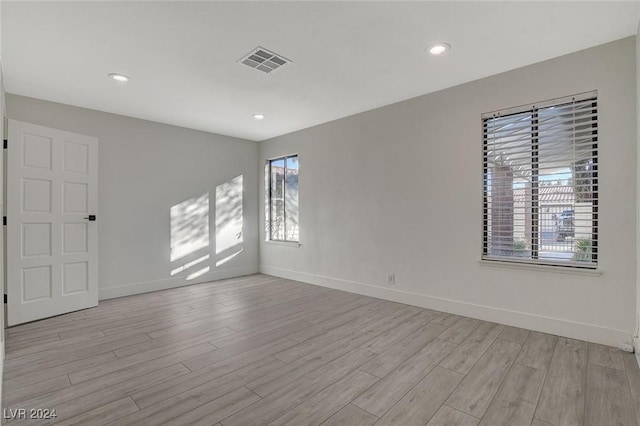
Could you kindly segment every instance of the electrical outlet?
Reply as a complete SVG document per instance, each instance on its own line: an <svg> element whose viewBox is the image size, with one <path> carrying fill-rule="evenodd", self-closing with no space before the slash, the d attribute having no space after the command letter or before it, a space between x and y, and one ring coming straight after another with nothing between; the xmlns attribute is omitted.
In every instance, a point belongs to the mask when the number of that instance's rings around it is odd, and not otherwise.
<svg viewBox="0 0 640 426"><path fill-rule="evenodd" d="M395 283L395 274L393 273L389 273L388 276L388 284L390 285L394 285Z"/></svg>

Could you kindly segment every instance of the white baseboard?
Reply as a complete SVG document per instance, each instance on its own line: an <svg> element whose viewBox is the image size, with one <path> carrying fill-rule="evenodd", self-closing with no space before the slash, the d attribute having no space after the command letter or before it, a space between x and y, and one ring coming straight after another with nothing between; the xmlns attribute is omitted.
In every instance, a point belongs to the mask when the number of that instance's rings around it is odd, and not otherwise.
<svg viewBox="0 0 640 426"><path fill-rule="evenodd" d="M586 341L617 347L621 342L629 339L631 331L609 328L596 325L543 316L470 303L456 300L448 299L356 282L261 265L260 272L265 274L299 281L368 296L445 312L503 324Z"/></svg>
<svg viewBox="0 0 640 426"><path fill-rule="evenodd" d="M99 300L103 300L126 296L173 288L191 285L205 282L231 278L258 273L258 267L254 266L248 266L209 272L191 280L187 281L184 277L146 282L136 283L120 286L103 288L99 289Z"/></svg>

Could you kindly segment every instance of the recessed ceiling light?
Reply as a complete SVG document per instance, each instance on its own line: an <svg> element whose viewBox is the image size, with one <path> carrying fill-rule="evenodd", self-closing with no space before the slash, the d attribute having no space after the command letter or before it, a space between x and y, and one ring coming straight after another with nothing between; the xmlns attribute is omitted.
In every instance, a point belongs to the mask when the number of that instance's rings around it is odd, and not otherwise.
<svg viewBox="0 0 640 426"><path fill-rule="evenodd" d="M437 56L442 55L446 53L450 50L451 46L449 44L445 43L437 43L430 46L429 45L428 52L432 55Z"/></svg>
<svg viewBox="0 0 640 426"><path fill-rule="evenodd" d="M117 73L112 73L108 74L109 77L118 82L125 83L131 80L132 79L128 76L123 74Z"/></svg>
<svg viewBox="0 0 640 426"><path fill-rule="evenodd" d="M253 117L256 120L262 120L266 117L262 114L254 114Z"/></svg>

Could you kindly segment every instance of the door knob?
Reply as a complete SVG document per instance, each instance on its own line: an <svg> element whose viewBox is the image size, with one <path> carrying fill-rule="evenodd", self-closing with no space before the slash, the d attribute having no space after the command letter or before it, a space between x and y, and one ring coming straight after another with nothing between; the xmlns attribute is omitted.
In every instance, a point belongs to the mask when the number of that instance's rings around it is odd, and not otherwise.
<svg viewBox="0 0 640 426"><path fill-rule="evenodd" d="M88 215L90 216L84 217L84 219L88 219L90 221L95 221L96 219L96 215Z"/></svg>

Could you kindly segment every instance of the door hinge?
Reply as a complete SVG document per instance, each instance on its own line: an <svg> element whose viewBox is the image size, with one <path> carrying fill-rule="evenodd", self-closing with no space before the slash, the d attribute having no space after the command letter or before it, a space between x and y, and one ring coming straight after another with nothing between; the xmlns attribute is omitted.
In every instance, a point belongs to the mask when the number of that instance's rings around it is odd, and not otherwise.
<svg viewBox="0 0 640 426"><path fill-rule="evenodd" d="M4 294L4 303L7 304L8 302L8 298L7 294Z"/></svg>
<svg viewBox="0 0 640 426"><path fill-rule="evenodd" d="M8 147L8 141L9 140L5 139L3 141L3 149L7 149Z"/></svg>
<svg viewBox="0 0 640 426"><path fill-rule="evenodd" d="M7 224L7 217L5 216L3 216L3 226L6 226Z"/></svg>

